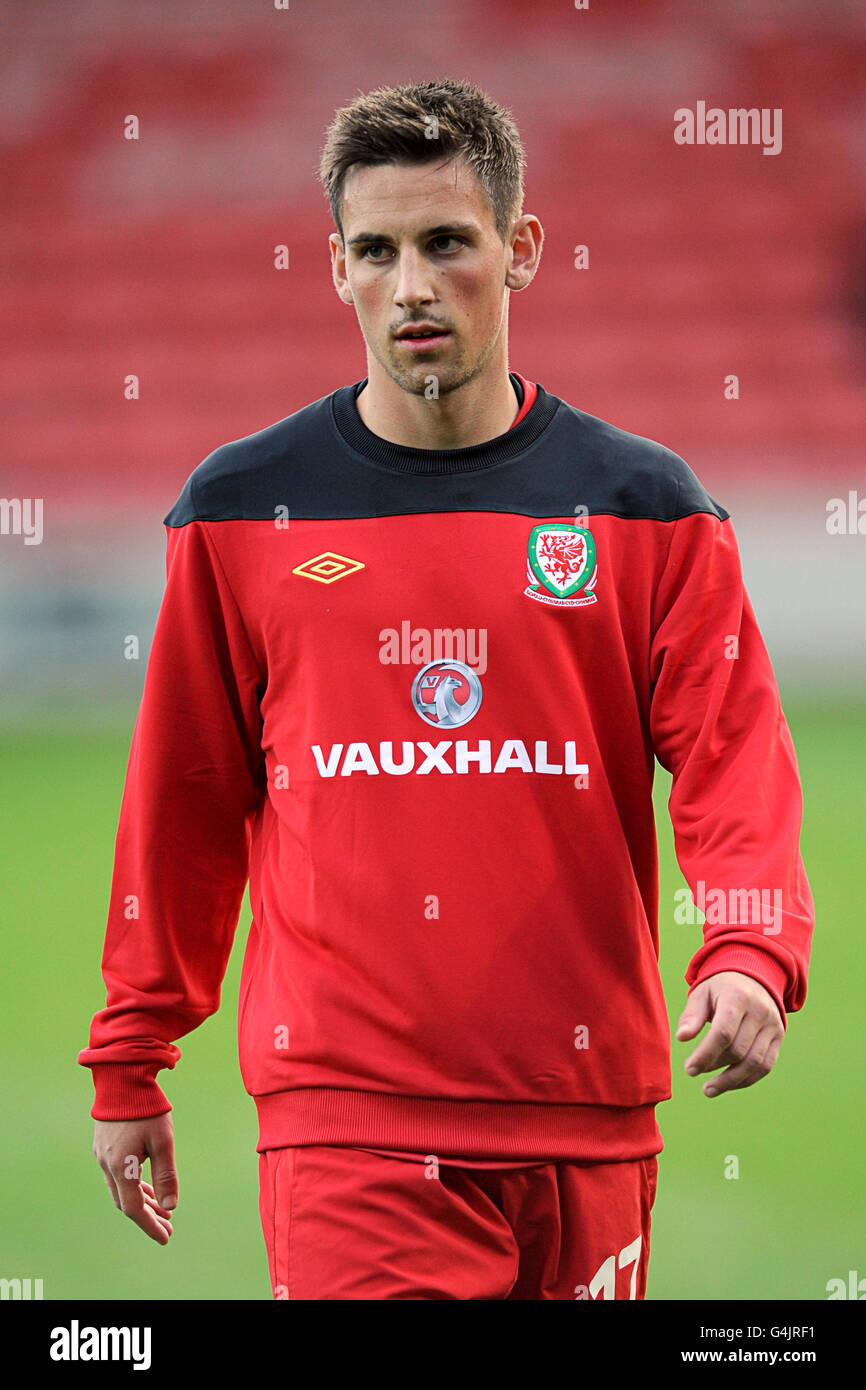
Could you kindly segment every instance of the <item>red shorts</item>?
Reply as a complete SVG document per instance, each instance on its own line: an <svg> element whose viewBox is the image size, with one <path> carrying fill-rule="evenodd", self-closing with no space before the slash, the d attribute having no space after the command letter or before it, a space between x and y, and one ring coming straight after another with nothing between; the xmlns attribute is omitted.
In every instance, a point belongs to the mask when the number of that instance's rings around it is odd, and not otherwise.
<svg viewBox="0 0 866 1390"><path fill-rule="evenodd" d="M275 1299L327 1300L448 1299L463 1300L642 1299L645 1293L651 1214L657 1182L657 1157L607 1163L564 1161L487 1162L366 1148L310 1145L266 1150L259 1154L260 1211Z"/></svg>

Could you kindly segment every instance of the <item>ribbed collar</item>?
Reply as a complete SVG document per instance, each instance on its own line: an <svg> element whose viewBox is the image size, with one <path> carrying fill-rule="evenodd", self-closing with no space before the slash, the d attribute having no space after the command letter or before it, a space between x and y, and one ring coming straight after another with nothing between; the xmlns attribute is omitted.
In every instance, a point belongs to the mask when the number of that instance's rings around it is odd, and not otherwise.
<svg viewBox="0 0 866 1390"><path fill-rule="evenodd" d="M559 400L537 383L537 398L525 417L503 434L479 444L451 450L430 450L399 445L386 440L369 430L359 415L355 399L367 382L366 378L354 384L337 389L332 395L332 415L336 429L349 446L375 463L409 473L444 474L476 471L515 457L535 442L550 423L558 408ZM508 373L520 402L523 395L522 386L514 374Z"/></svg>

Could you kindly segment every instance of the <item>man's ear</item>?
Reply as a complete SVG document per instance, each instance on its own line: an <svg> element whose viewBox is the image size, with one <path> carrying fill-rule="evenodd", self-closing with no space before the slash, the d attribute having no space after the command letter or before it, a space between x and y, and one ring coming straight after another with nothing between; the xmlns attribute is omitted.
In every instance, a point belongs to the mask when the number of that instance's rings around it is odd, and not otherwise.
<svg viewBox="0 0 866 1390"><path fill-rule="evenodd" d="M345 273L345 250L342 238L338 232L330 233L329 240L333 281L338 295L344 303L350 305L354 303Z"/></svg>
<svg viewBox="0 0 866 1390"><path fill-rule="evenodd" d="M510 290L519 291L528 287L534 277L539 265L544 237L543 229L538 218L531 214L526 214L517 219L513 227L511 237L511 253L510 264L506 272L505 284Z"/></svg>

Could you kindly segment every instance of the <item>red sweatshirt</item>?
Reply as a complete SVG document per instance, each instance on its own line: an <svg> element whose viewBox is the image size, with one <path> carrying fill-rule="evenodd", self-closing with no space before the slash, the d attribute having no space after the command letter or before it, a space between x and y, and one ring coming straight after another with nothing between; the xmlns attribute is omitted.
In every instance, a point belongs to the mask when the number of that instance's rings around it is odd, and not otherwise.
<svg viewBox="0 0 866 1390"><path fill-rule="evenodd" d="M238 1024L242 1077L259 1110L259 1149L300 1144L360 1145L471 1158L628 1159L661 1151L654 1106L670 1096L670 1037L658 966L658 870L652 798L654 756L673 774L669 805L679 865L707 921L685 979L691 986L722 970L738 970L765 984L784 1014L804 1001L814 906L799 851L802 800L796 760L773 672L743 581L732 522L681 458L657 443L622 431L511 375L522 409L509 432L467 449L422 450L389 443L366 428L354 402L365 381L341 388L260 432L217 448L192 474L167 518L167 584L153 640L122 799L103 964L108 997L77 1060L94 1071L96 1119L154 1116L172 1108L155 1076L181 1057L175 1042L215 1012L248 877L253 917L243 965ZM661 926L682 930L666 902Z"/></svg>

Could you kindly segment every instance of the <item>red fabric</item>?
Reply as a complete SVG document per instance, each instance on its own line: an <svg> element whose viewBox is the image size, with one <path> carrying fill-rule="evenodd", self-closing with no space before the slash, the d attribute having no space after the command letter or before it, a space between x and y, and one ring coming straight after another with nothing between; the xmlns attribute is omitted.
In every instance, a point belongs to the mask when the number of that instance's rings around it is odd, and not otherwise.
<svg viewBox="0 0 866 1390"><path fill-rule="evenodd" d="M537 398L537 385L533 382L529 382L518 373L513 373L521 383L524 391L524 399L517 415L509 428L514 428L528 413Z"/></svg>
<svg viewBox="0 0 866 1390"><path fill-rule="evenodd" d="M248 874L253 919L244 960L239 1011L240 1070L260 1116L259 1148L344 1144L492 1159L634 1159L663 1148L652 1108L670 1095L670 1031L658 970L658 878L652 794L653 752L674 777L669 804L678 861L690 889L779 891L779 925L708 921L686 975L690 986L721 970L740 970L764 984L784 1012L802 1007L814 909L798 847L802 798L794 750L769 659L743 584L733 523L703 511L665 522L600 513L588 518L598 552L594 602L554 609L525 596L527 541L535 518L496 510L293 521L287 531L266 520L196 520L168 530L166 590L152 645L123 794L103 963L108 999L78 1060L93 1069L98 1120L162 1114L171 1106L155 1075L180 1059L176 1041L216 1011ZM405 613L426 630L457 622L488 634L483 706L475 723L446 732L444 766L419 775L439 737L411 705L416 664L383 664L375 634ZM335 584L310 583L296 568L329 550L364 566ZM404 746L412 756L405 776L375 761L385 747L397 762ZM662 925L681 933L668 903ZM569 757L589 772L568 776Z"/></svg>
<svg viewBox="0 0 866 1390"><path fill-rule="evenodd" d="M416 1151L431 1134L437 1136L437 1151L442 1154L499 1159L538 1157L624 1160L661 1151L662 1143L652 1103L630 1106L586 1103L551 1105L521 1101L454 1100L425 1094L410 1095L322 1086L279 1090L255 1096L259 1126L259 1149L307 1143L380 1145L395 1149Z"/></svg>
<svg viewBox="0 0 866 1390"><path fill-rule="evenodd" d="M643 1299L645 1295L652 1207L656 1190L657 1158L610 1164L545 1163L522 1165L452 1163L430 1154L399 1155L362 1148L313 1146L267 1150L259 1155L260 1212L275 1300L560 1300Z"/></svg>

